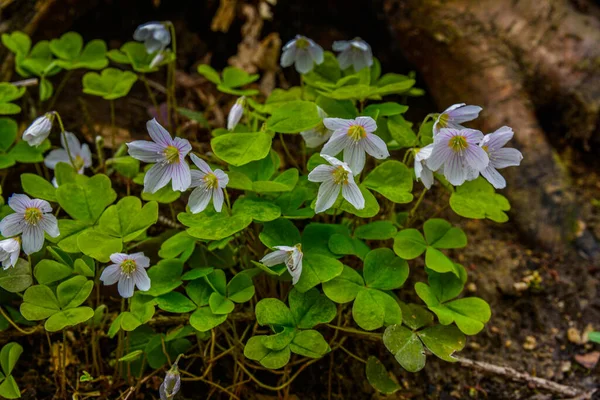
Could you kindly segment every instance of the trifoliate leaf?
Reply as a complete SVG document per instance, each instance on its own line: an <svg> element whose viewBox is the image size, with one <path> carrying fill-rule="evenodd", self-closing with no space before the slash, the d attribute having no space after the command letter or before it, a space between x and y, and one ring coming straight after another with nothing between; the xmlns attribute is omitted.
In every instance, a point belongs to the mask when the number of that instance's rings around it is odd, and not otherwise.
<svg viewBox="0 0 600 400"><path fill-rule="evenodd" d="M504 196L496 193L492 185L487 182L484 178L480 177L473 181L467 182L456 188L456 192L453 193L450 198L450 207L459 215L467 218L480 219L486 218L500 223L508 221L508 217L504 212L510 210L510 204Z"/></svg>

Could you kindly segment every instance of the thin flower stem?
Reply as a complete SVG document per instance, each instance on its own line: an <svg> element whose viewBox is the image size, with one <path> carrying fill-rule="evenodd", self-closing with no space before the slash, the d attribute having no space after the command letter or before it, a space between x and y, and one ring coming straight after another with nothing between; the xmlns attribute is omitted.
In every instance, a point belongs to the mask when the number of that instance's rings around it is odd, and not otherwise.
<svg viewBox="0 0 600 400"><path fill-rule="evenodd" d="M367 361L351 352L343 346L340 346L340 349L353 358L365 364L367 363Z"/></svg>
<svg viewBox="0 0 600 400"><path fill-rule="evenodd" d="M301 99L304 100L305 98L305 88L304 75L302 74L300 74L300 78L301 92Z"/></svg>
<svg viewBox="0 0 600 400"><path fill-rule="evenodd" d="M381 334L374 333L362 331L356 329L343 327L329 324L325 324L326 326L340 331L349 333L354 334L366 336L379 339L381 338Z"/></svg>
<svg viewBox="0 0 600 400"><path fill-rule="evenodd" d="M224 188L223 190L224 194L227 208L228 215L231 215L231 206L229 197L227 192Z"/></svg>
<svg viewBox="0 0 600 400"><path fill-rule="evenodd" d="M113 156L116 151L116 136L115 115L115 111L114 100L109 100L110 105L111 125L111 145L113 153Z"/></svg>
<svg viewBox="0 0 600 400"><path fill-rule="evenodd" d="M70 150L68 141L66 135L64 125L59 113L55 111L53 113L56 117L60 128L62 137L65 144L65 149L67 152L71 166L75 169L77 168L76 167Z"/></svg>
<svg viewBox="0 0 600 400"><path fill-rule="evenodd" d="M138 76L143 83L149 96L152 103L157 113L159 112L159 107L155 96L151 89L146 77L144 73L140 73Z"/></svg>
<svg viewBox="0 0 600 400"><path fill-rule="evenodd" d="M295 167L299 170L301 169L294 158L291 153L287 147L282 133L279 134L279 135L282 146L287 156Z"/></svg>
<svg viewBox="0 0 600 400"><path fill-rule="evenodd" d="M409 213L407 222L406 226L409 227L412 223L414 221L414 217L417 210L421 203L427 190L428 189L424 188L419 197L417 201Z"/></svg>
<svg viewBox="0 0 600 400"><path fill-rule="evenodd" d="M48 110L52 110L57 100L65 86L73 71L74 70L68 70L63 77L52 98L48 107Z"/></svg>
<svg viewBox="0 0 600 400"><path fill-rule="evenodd" d="M176 77L175 79L176 71L177 50L176 33L174 24L170 21L165 22L168 26L171 34L172 46L172 50L174 57L170 64L170 73L171 77L170 82L170 86L168 89L168 97L170 97L170 101L167 102L168 106L170 105L169 116L169 123L171 127L171 131L175 133L175 126L173 126L177 124L177 115L176 111L177 107L177 103L175 95L176 87ZM173 118L173 121L170 119Z"/></svg>
<svg viewBox="0 0 600 400"><path fill-rule="evenodd" d="M23 334L26 335L32 334L38 330L37 327L29 328L31 329L23 329L18 326L2 308L1 306L0 309L0 315L2 315L9 323L11 325L18 331Z"/></svg>

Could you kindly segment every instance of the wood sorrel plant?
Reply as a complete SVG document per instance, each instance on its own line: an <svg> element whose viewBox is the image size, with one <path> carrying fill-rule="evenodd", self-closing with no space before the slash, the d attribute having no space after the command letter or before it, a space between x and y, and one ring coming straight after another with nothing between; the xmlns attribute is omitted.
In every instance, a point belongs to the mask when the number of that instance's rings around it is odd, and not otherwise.
<svg viewBox="0 0 600 400"><path fill-rule="evenodd" d="M281 65L294 66L301 75L302 86L275 90L265 99L247 85L259 78L228 66L221 74L205 64L197 70L224 93L240 96L231 109L227 127L212 130L211 152L198 152L186 138L152 120L147 122L148 139L127 143L128 156L117 154L94 168L89 148L61 126L62 148L47 154L45 164L55 172L54 186L40 175L21 174L24 194L12 194L2 211L0 257L1 319L25 333L40 331L19 326L42 320L46 332L64 331L79 324L91 335L92 374L102 374L102 357L115 358L114 378L141 382L148 369L170 368L160 391L161 398L173 398L188 378L211 383L211 369L220 357L232 357L241 373L266 390L284 390L306 366L341 347L348 336L380 341L406 370L416 372L425 366L427 352L449 362L465 346L466 336L480 333L492 314L484 299L460 296L468 278L466 268L452 260L453 250L467 246L467 237L460 228L436 216L446 200L438 192L447 190L451 209L460 216L506 222L509 202L493 189L506 186L498 170L521 163L521 153L505 146L514 133L507 126L487 135L461 125L476 118L482 108L457 104L440 114L429 114L416 131L403 116L408 106L384 99L422 95L411 76L382 72L367 43L358 38L333 44L338 58L308 38L298 36L284 47ZM110 60L131 65L146 84L145 74L169 62L168 105L174 110L174 31L171 23L149 23L137 29L134 41L107 53ZM84 92L112 99L126 95L136 79L112 68L84 77ZM366 363L366 376L376 389L389 394L400 389L377 359L353 357ZM17 67L30 72L27 61L32 56L22 36L14 34L2 38L17 55ZM33 145L46 144L53 124L38 118L22 137ZM71 54L64 35L53 47L64 62L55 64L62 68L82 64L86 51ZM288 378L277 387L261 382L251 371L260 365L266 369L286 368ZM164 232L157 225L160 204L167 207L178 222L160 218L172 228ZM117 177L140 184L138 195L122 194ZM103 353L96 340L101 334L115 339L114 354ZM14 135L0 141L0 157L11 157ZM207 122L199 113L186 109L183 115ZM186 358L199 356L205 361L188 366ZM106 174L85 175L86 168L98 171L103 166ZM62 391L67 378L62 354ZM11 380L12 364L0 379ZM23 94L16 92L4 99L10 101ZM81 382L94 380L86 371ZM28 257L19 259L21 246ZM43 78L53 71L50 63Z"/></svg>

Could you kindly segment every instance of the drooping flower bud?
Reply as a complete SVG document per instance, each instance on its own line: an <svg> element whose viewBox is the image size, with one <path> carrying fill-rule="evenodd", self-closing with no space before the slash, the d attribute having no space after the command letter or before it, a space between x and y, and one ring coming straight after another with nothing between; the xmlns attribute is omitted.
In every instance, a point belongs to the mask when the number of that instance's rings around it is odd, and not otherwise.
<svg viewBox="0 0 600 400"><path fill-rule="evenodd" d="M49 135L51 131L54 118L54 112L49 112L39 117L23 132L22 138L31 146L39 146Z"/></svg>
<svg viewBox="0 0 600 400"><path fill-rule="evenodd" d="M231 131L235 128L241 119L243 115L244 108L245 102L245 97L243 96L238 98L236 102L232 107L229 113L228 118L227 125L227 129Z"/></svg>
<svg viewBox="0 0 600 400"><path fill-rule="evenodd" d="M180 375L177 364L179 359L179 357L167 372L164 380L159 389L161 400L172 400L179 391L181 384L181 380Z"/></svg>

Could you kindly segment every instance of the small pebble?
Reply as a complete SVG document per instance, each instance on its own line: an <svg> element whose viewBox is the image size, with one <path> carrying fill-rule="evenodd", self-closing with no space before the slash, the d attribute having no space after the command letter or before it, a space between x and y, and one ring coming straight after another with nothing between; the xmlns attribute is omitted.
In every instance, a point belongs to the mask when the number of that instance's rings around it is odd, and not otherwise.
<svg viewBox="0 0 600 400"><path fill-rule="evenodd" d="M522 346L525 350L534 350L537 346L537 341L535 337L533 336L527 336L525 339L525 341Z"/></svg>

